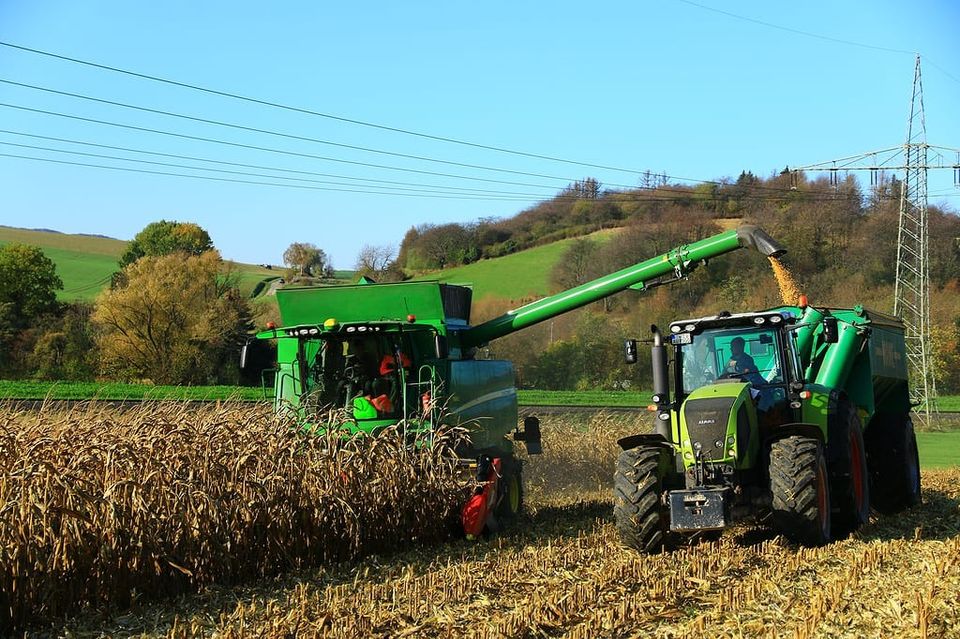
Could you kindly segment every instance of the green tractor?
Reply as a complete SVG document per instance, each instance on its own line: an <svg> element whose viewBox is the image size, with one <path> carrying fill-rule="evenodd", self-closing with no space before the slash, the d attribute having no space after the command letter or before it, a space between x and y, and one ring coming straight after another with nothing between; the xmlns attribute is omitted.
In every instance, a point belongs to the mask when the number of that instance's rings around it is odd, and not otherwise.
<svg viewBox="0 0 960 639"><path fill-rule="evenodd" d="M262 340L277 340L277 359L274 380L275 410L293 414L301 423L324 422L323 415L341 415L339 427L348 433L373 435L397 426L412 439L430 438L440 426L461 425L469 428L470 445L457 452L464 461L474 467L483 490L471 499L462 516L468 536L496 527L499 520L514 518L522 505L522 467L514 452L514 442L522 442L533 455L541 449L539 421L534 417L525 418L523 430L517 430L518 416L514 369L509 361L476 359L477 349L490 341L628 289L645 290L683 277L712 258L747 246L769 256L782 251L759 227L745 226L697 241L574 288L518 308L473 327L470 322L472 292L469 288L428 281L324 287L287 287L276 291L283 327L271 327L255 336Z"/></svg>
<svg viewBox="0 0 960 639"><path fill-rule="evenodd" d="M682 537L714 535L738 520L770 521L781 534L803 545L820 545L853 532L867 521L871 507L881 513L896 512L920 502L921 488L916 439L911 421L903 324L898 319L859 307L848 309L813 308L802 296L799 305L741 314L726 313L671 323L667 336L652 326L654 432L622 438L615 476L615 521L624 544L641 551L656 552ZM636 361L636 340L627 340L627 361Z"/></svg>

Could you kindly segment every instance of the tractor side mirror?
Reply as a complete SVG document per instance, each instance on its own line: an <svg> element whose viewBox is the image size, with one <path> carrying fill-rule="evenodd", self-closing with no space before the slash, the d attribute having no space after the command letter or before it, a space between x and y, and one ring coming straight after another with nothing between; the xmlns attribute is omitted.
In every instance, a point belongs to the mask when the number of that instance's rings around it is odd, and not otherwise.
<svg viewBox="0 0 960 639"><path fill-rule="evenodd" d="M825 343L830 344L834 344L838 342L839 338L839 331L837 318L833 316L828 316L823 319L823 338Z"/></svg>
<svg viewBox="0 0 960 639"><path fill-rule="evenodd" d="M242 370L246 368L247 362L248 346L249 342L245 342L242 347L240 354L240 369Z"/></svg>
<svg viewBox="0 0 960 639"><path fill-rule="evenodd" d="M625 362L629 364L635 364L638 358L637 341L634 339L629 339L624 341L624 350Z"/></svg>
<svg viewBox="0 0 960 639"><path fill-rule="evenodd" d="M439 334L435 334L435 354L437 359L440 360L447 359L449 354L448 343L446 337Z"/></svg>

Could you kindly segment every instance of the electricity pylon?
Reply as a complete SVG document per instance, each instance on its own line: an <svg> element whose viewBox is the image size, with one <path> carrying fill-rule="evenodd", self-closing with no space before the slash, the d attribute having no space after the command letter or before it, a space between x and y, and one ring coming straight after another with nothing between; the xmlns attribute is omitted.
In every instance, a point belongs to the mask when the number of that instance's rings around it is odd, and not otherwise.
<svg viewBox="0 0 960 639"><path fill-rule="evenodd" d="M906 351L911 374L913 402L917 402L917 415L928 424L932 413L938 412L936 382L931 368L932 360L929 261L929 236L927 218L927 147L920 59L919 54L916 59L912 100L907 125L907 137L904 146L905 167L900 197L897 262L894 313L902 318L906 329Z"/></svg>
<svg viewBox="0 0 960 639"><path fill-rule="evenodd" d="M896 171L903 173L900 195L896 275L893 312L902 319L905 327L906 353L911 382L911 400L916 404L915 415L922 422L928 425L933 414L938 412L936 384L932 369L932 357L929 261L929 237L927 221L928 196L927 175L929 169L953 169L954 185L960 187L960 149L927 145L920 60L919 54L916 59L912 98L908 120L906 142L902 145L791 169L793 176L805 171L829 171L831 186L838 187L840 172L869 171L871 186L878 186L882 179L881 172ZM947 157L955 153L957 159L955 163L948 162Z"/></svg>

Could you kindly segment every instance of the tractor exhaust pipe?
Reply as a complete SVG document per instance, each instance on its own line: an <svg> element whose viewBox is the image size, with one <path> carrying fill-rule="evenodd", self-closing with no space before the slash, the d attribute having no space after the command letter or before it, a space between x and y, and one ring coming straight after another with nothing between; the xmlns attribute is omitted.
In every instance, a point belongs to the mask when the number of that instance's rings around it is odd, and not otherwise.
<svg viewBox="0 0 960 639"><path fill-rule="evenodd" d="M736 231L740 246L746 248L752 248L764 255L768 257L779 257L786 253L788 250L771 237L763 230L757 226L749 224L745 224L738 227Z"/></svg>
<svg viewBox="0 0 960 639"><path fill-rule="evenodd" d="M652 325L653 343L651 350L653 373L653 388L654 400L657 405L657 411L655 419L654 433L662 436L667 441L671 441L671 424L669 418L665 420L661 419L660 415L665 413L669 416L670 394L667 349L663 342L663 337L656 325Z"/></svg>

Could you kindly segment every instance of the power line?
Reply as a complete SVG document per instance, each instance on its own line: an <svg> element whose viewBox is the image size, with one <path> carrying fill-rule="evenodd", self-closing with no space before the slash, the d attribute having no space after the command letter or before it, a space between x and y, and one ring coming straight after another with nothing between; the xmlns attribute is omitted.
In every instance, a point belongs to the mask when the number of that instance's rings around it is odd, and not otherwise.
<svg viewBox="0 0 960 639"><path fill-rule="evenodd" d="M515 201L519 198L510 198L491 196L472 196L440 195L401 193L393 193L355 189L332 188L293 184L283 184L207 176L185 174L93 164L43 158L13 154L0 153L0 157L5 157L68 165L137 173L190 178L203 180L301 189L369 194L446 199L477 200L511 200ZM530 200L526 198L522 201Z"/></svg>
<svg viewBox="0 0 960 639"><path fill-rule="evenodd" d="M52 159L4 153L0 153L0 157L5 157L91 168L234 183L325 191L356 193L371 195L393 195L442 199L527 202L533 200L582 200L580 196L572 194L566 195L561 193L550 198L537 194L525 194L509 192L484 194L443 192L412 189L401 189L387 190L394 187L366 187L382 189L378 191L310 186L300 184L278 183L150 170ZM128 158L4 142L0 144L4 145L129 162L222 173L252 177L324 183L328 182L243 172L158 162ZM641 193L614 193L618 202L676 202L691 199L695 194L689 191L677 196L648 196ZM745 201L766 202L780 202L783 198L743 195L740 199ZM828 197L811 192L806 192L815 197L807 198L813 201L830 201L841 199L835 194ZM717 197L710 200L717 201Z"/></svg>
<svg viewBox="0 0 960 639"><path fill-rule="evenodd" d="M364 186L368 188L385 189L392 189L399 192L430 193L438 193L453 194L453 191L447 190L445 186L437 189L420 189L395 186L362 185L298 177L291 177L241 171L203 167L166 162L136 159L104 154L92 153L32 145L0 141L0 145L96 158L130 162L174 168L213 172L244 176L286 180L340 186ZM525 193L488 191L497 197L508 196L515 196L529 198L544 197L540 195Z"/></svg>
<svg viewBox="0 0 960 639"><path fill-rule="evenodd" d="M701 4L690 0L676 0L685 4L704 10L727 16L735 19L803 36L850 46L893 53L911 55L920 55L918 52L895 48L879 46L825 35L793 28L757 19ZM950 73L924 54L923 59L954 82L960 83L960 79Z"/></svg>
<svg viewBox="0 0 960 639"><path fill-rule="evenodd" d="M372 168L490 183L529 187L541 189L550 188L544 185L532 183L447 173L372 163L261 146L174 132L161 129L149 128L46 110L6 103L0 103L0 107L8 108L108 126L190 140L292 156ZM731 186L724 182L674 176L664 174L657 174L670 179L727 187ZM784 193L792 191L792 189L757 185L749 187L757 190ZM640 188L634 185L613 184L609 186L632 190ZM687 194L683 191L663 186L656 189L670 191Z"/></svg>
<svg viewBox="0 0 960 639"><path fill-rule="evenodd" d="M76 93L0 78L0 83L114 106L217 126L330 146L381 155L467 168L569 182L576 181L574 178L465 163L391 151L337 142L232 123L157 109Z"/></svg>
<svg viewBox="0 0 960 639"><path fill-rule="evenodd" d="M676 0L685 4L704 10L720 14L740 20L795 34L827 41L869 49L901 54L915 55L914 51L879 46L828 36L784 26L745 16L720 9L700 4L691 0Z"/></svg>
<svg viewBox="0 0 960 639"><path fill-rule="evenodd" d="M639 170L584 162L553 156L489 145L380 124L283 104L271 101L219 90L110 66L11 43L0 40L0 45L18 50L143 79L260 105L366 127L437 141L520 156L569 164L579 166L641 175Z"/></svg>
<svg viewBox="0 0 960 639"><path fill-rule="evenodd" d="M555 180L568 183L576 182L575 178L478 165L365 147L275 131L220 121L146 107L45 87L0 78L0 82L29 89L146 112L208 124L291 139L384 155L474 169ZM719 181L659 174L648 171L631 172L639 174L662 175L666 178L687 182L729 186ZM359 163L364 166L394 170L414 171L415 170L390 166ZM625 189L634 189L636 185L613 183L606 183L610 186ZM468 178L433 172L421 172L426 174L467 179L481 180L481 178ZM789 190L775 187L756 186L759 190L781 191ZM354 163L343 159L321 158L331 161ZM507 184L533 186L527 183L501 182ZM590 165L596 168L605 168L598 165Z"/></svg>
<svg viewBox="0 0 960 639"><path fill-rule="evenodd" d="M280 149L198 136L132 125L23 106L0 102L0 107L8 108L118 128L143 132L246 149L339 163L343 164L426 175L517 186L541 186L528 183L470 176L371 163Z"/></svg>
<svg viewBox="0 0 960 639"><path fill-rule="evenodd" d="M501 194L505 192L473 188L376 179L308 171L277 167L226 161L194 156L145 150L128 147L96 143L85 141L0 129L0 133L85 146L154 156L210 163L221 165L314 176L386 184L391 186L418 187L485 193L496 193ZM543 185L538 187L555 192L556 186ZM24 145L28 148L44 148Z"/></svg>

